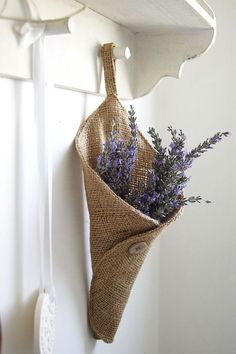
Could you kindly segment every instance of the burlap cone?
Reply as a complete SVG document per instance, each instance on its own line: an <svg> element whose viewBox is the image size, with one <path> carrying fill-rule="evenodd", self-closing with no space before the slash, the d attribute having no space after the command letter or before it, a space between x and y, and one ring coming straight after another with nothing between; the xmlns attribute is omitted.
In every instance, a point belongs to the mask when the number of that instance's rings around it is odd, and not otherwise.
<svg viewBox="0 0 236 354"><path fill-rule="evenodd" d="M90 239L93 274L90 292L89 309L89 317L91 326L97 339L101 339L108 343L112 342L119 325L124 309L134 282L153 241L167 225L171 223L178 215L179 211L172 215L166 222L161 224L145 215L122 200L104 183L95 171L97 155L102 152L102 146L111 130L111 123L115 119L117 123L120 136L129 137L130 132L129 127L128 114L122 106L117 97L115 78L115 63L112 57L112 49L114 45L110 43L102 46L102 55L104 67L107 98L98 108L81 126L76 136L76 148L81 158L83 167L87 200L90 217ZM152 165L154 150L139 131L138 140L138 150L137 161L134 172L134 186L141 179L145 179L148 170Z"/></svg>

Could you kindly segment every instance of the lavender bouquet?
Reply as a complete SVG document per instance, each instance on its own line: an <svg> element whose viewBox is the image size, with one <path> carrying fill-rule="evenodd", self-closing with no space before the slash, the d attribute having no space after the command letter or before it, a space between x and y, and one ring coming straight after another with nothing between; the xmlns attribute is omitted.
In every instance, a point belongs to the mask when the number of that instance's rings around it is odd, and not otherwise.
<svg viewBox="0 0 236 354"><path fill-rule="evenodd" d="M146 178L135 187L132 181L132 174L137 157L137 138L138 130L134 108L130 106L129 116L130 138L125 140L119 137L119 133L114 120L111 131L103 147L102 153L97 158L97 162L96 171L105 183L120 197L125 201L148 216L159 221L164 221L164 219L174 211L184 205L191 203L210 202L209 200L204 200L199 196L184 197L183 192L190 178L186 174L187 170L192 167L192 163L204 153L209 150L224 137L228 136L230 132L218 132L212 137L207 139L192 150L187 151L185 145L186 137L182 130L177 131L170 126L167 129L171 136L171 142L168 148L162 146L162 141L159 135L154 128L149 128L148 132L151 138L155 152L152 164L152 168L148 169Z"/></svg>

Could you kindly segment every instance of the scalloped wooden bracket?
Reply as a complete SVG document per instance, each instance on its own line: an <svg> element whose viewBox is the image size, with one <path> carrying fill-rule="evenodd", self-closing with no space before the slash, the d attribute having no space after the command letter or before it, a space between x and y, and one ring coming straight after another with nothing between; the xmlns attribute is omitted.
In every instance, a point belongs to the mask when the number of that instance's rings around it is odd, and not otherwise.
<svg viewBox="0 0 236 354"><path fill-rule="evenodd" d="M183 66L187 60L196 58L205 52L213 44L214 32L211 30L194 29L183 30L185 31L180 30L173 33L166 32L161 35L156 35L142 34L137 35L135 57L136 55L136 66L134 71L139 72L139 75L134 75L134 97L140 97L150 92L160 81L163 77L169 77L180 78ZM140 70L141 64L143 68L148 68L148 70ZM145 51L149 55L144 55Z"/></svg>
<svg viewBox="0 0 236 354"><path fill-rule="evenodd" d="M127 99L140 97L148 93L164 77L169 76L179 78L183 64L188 60L200 55L206 51L214 41L216 24L213 12L203 0L136 0L134 8L134 2L130 0L82 0L78 2L73 0L57 0L56 5L54 0L36 0L42 19L53 19L68 16L84 5L90 7L83 12L75 16L76 30L71 35L50 36L46 41L48 70L55 86L104 96L105 90L102 75L102 65L98 54L101 44L108 42L114 42L119 46L129 46L132 56L130 60L117 60L118 84L118 90L121 98ZM31 50L19 48L13 27L16 21L10 18L24 18L18 0L11 0L3 14L4 19L0 19L0 30L2 37L0 44L0 76L27 80L31 79Z"/></svg>

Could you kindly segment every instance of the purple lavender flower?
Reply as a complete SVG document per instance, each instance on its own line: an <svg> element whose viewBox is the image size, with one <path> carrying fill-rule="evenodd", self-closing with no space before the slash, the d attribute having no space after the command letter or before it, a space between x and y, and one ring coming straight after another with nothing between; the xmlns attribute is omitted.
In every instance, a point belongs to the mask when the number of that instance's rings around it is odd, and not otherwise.
<svg viewBox="0 0 236 354"><path fill-rule="evenodd" d="M107 183L112 190L119 196L124 199L127 198L130 192L130 186L132 174L136 158L137 146L137 133L138 129L137 127L135 113L132 106L129 112L130 139L127 141L119 137L115 121L112 122L112 129L105 144L103 146L103 150L101 154L97 157L97 161L96 172L98 173L105 183Z"/></svg>
<svg viewBox="0 0 236 354"><path fill-rule="evenodd" d="M156 151L152 166L147 172L147 176L146 180L141 181L136 188L131 188L132 182L132 173L137 155L137 133L138 131L135 114L132 105L129 114L130 138L128 141L120 138L114 121L112 124L112 129L105 144L104 144L102 153L97 157L97 163L96 170L99 175L117 195L133 206L152 218L162 221L171 213L182 206L191 203L199 203L203 201L201 196L192 196L187 198L183 197L183 192L189 180L186 171L191 167L194 160L210 149L224 137L228 136L230 132L218 132L212 138L207 139L189 152L187 152L185 147L186 137L181 129L178 131L169 126L167 130L171 135L171 141L168 148L162 146L162 141L159 135L154 128L150 128L148 132L150 134L155 151ZM211 201L205 200L206 204Z"/></svg>

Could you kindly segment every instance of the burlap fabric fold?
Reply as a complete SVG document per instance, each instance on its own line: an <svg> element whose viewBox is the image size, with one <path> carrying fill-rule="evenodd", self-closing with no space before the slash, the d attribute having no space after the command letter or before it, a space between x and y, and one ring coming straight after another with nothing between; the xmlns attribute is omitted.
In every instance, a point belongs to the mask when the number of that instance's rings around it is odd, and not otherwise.
<svg viewBox="0 0 236 354"><path fill-rule="evenodd" d="M104 68L107 97L97 110L84 121L79 129L75 140L77 150L82 161L88 207L90 218L90 237L91 255L93 275L90 289L89 308L89 319L96 338L101 339L108 343L112 342L116 333L132 287L147 254L154 240L162 231L169 224L179 215L180 210L170 216L166 222L161 224L145 215L122 200L104 183L95 171L97 155L102 152L102 146L106 140L107 135L111 132L112 120L116 120L120 137L130 137L128 114L121 104L117 97L117 93L115 77L115 62L112 56L113 43L103 45L101 50ZM146 180L147 171L152 165L153 156L155 152L143 135L139 131L138 138L138 147L137 162L134 169L133 185L137 186L140 180Z"/></svg>

